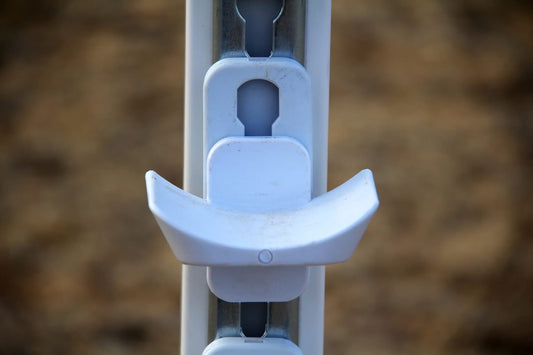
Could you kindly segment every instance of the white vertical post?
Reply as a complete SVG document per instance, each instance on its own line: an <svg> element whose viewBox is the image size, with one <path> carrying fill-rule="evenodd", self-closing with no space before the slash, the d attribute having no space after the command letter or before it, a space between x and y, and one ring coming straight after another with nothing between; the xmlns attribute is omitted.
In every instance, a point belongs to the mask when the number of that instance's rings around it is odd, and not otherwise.
<svg viewBox="0 0 533 355"><path fill-rule="evenodd" d="M186 0L186 41L185 64L185 95L184 138L184 190L199 196L203 194L203 79L212 62L213 8L213 0ZM206 279L206 267L183 265L182 270L181 334L180 346L182 355L200 355L208 344L208 325L209 291Z"/></svg>
<svg viewBox="0 0 533 355"><path fill-rule="evenodd" d="M313 157L313 198L327 192L327 160L329 109L330 46L331 24L331 0L308 0L307 5L305 66L311 78L313 94L313 124L314 128ZM299 347L305 355L322 355L324 340L324 314L325 266L311 267L310 283L300 298L299 318Z"/></svg>
<svg viewBox="0 0 533 355"><path fill-rule="evenodd" d="M203 183L203 128L202 124L203 108L203 79L212 62L213 24L213 0L187 0L186 5L185 112L184 139L184 190L202 197ZM305 66L311 78L313 93L313 124L315 129L313 157L313 197L327 192L327 154L329 87L329 75L331 0L308 0L307 5ZM200 355L207 345L208 323L209 290L206 281L205 267L182 265L181 355ZM305 355L319 355L323 353L325 266L311 267L311 278L308 288L300 298L299 321L299 346Z"/></svg>

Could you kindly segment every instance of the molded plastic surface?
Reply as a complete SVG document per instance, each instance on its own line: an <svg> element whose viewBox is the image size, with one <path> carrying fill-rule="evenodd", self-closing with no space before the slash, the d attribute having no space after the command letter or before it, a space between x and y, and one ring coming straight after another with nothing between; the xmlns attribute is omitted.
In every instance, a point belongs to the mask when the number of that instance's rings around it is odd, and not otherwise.
<svg viewBox="0 0 533 355"><path fill-rule="evenodd" d="M302 351L293 343L290 341L285 339L271 338L237 338L229 337L227 338L221 338L214 341L205 349L202 355L275 355L303 355Z"/></svg>
<svg viewBox="0 0 533 355"><path fill-rule="evenodd" d="M179 189L152 171L147 172L146 178L149 206L177 258L186 264L216 266L251 266L324 265L346 261L352 254L379 204L371 171L363 170L344 184L331 191L312 200L302 207L278 211L262 212L249 212L230 209L210 204L205 200Z"/></svg>
<svg viewBox="0 0 533 355"><path fill-rule="evenodd" d="M223 58L212 65L204 77L204 196L210 203L224 208L248 212L278 212L303 206L311 199L313 167L312 160L313 145L312 85L309 75L304 67L294 59L281 57L261 58L250 58ZM232 267L208 267L207 279L210 289L217 297L230 302L282 302L297 298L304 291L309 279L309 268L302 264L289 267L271 267L273 256L271 249L257 250L256 259L259 263L257 268L231 263ZM259 82L263 80L275 85L277 94L276 102L270 102L272 93L263 86L252 94L263 99L261 108L249 106L255 104L237 93L250 81ZM254 131L265 123L272 129L258 129L269 137L244 137L245 132ZM263 237L250 229L247 239L259 239ZM246 116L245 112L255 112L257 116ZM250 124L258 126L251 130ZM244 246L235 244L239 250ZM219 235L221 239L229 235ZM238 118L239 113L246 117Z"/></svg>

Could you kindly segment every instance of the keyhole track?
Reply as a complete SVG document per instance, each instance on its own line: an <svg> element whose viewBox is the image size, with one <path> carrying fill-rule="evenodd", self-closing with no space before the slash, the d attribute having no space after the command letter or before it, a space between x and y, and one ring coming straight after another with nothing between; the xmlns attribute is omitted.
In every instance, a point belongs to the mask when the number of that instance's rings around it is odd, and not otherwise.
<svg viewBox="0 0 533 355"><path fill-rule="evenodd" d="M245 49L250 57L268 57L272 54L274 43L274 24L277 18L283 13L285 0L236 0L236 8L238 13L245 23Z"/></svg>
<svg viewBox="0 0 533 355"><path fill-rule="evenodd" d="M305 54L306 0L214 0L213 33L213 63L221 59L231 57L287 57L297 60L300 64L304 65Z"/></svg>

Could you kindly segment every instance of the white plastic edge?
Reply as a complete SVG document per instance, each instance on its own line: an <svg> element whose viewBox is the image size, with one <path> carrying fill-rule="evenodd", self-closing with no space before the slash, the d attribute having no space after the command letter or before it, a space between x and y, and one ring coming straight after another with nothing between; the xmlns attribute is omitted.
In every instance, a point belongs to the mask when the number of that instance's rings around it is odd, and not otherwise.
<svg viewBox="0 0 533 355"><path fill-rule="evenodd" d="M274 355L303 355L302 351L293 343L289 340L278 338L244 338L229 337L225 338L221 338L214 341L205 349L202 355Z"/></svg>
<svg viewBox="0 0 533 355"><path fill-rule="evenodd" d="M203 118L203 79L206 72L212 63L212 40L213 30L212 21L197 21L201 18L211 19L213 11L213 0L186 0L186 16L185 67L184 134L184 145L183 182L185 190L201 197L203 186ZM208 342L209 291L205 275L207 268L188 265L182 265L182 275L180 343L180 355L197 355L202 353Z"/></svg>

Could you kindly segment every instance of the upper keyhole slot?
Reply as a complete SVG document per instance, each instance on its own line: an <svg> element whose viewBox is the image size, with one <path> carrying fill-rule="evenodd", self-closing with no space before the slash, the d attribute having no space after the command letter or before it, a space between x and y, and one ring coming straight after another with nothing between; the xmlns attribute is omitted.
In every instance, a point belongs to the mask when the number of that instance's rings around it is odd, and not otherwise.
<svg viewBox="0 0 533 355"><path fill-rule="evenodd" d="M250 57L270 57L273 46L273 23L283 10L283 6L284 0L236 0L237 8L241 16L244 18L246 26L245 35L245 49Z"/></svg>

